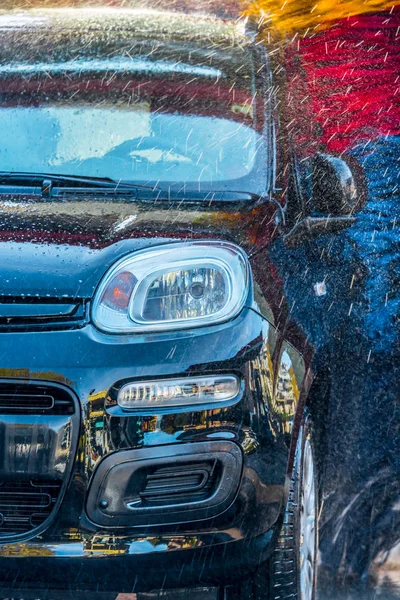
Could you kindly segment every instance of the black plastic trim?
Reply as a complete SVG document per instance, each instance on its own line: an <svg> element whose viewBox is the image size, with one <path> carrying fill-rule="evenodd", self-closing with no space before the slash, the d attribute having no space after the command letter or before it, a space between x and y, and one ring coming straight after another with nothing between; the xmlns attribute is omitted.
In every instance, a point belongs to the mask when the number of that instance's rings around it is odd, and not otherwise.
<svg viewBox="0 0 400 600"><path fill-rule="evenodd" d="M89 519L98 526L116 529L130 527L186 523L213 518L225 511L235 499L240 483L243 459L241 449L237 444L227 441L214 441L132 450L117 452L103 459L94 474L89 491L86 508ZM164 500L157 503L148 502L140 495L140 485L144 472L169 466L174 469L187 465L188 471L196 472L196 463L203 466L205 461L215 464L216 476L206 495L196 496L196 490L188 491L186 500L178 489L176 500L170 495L166 495Z"/></svg>
<svg viewBox="0 0 400 600"><path fill-rule="evenodd" d="M46 519L39 525L26 532L20 533L0 533L0 542L6 543L29 540L39 535L47 529L56 517L61 504L70 481L78 442L81 423L81 413L79 400L73 391L69 388L61 384L44 380L28 379L12 379L0 378L0 385L4 385L47 388L52 396L56 396L56 390L62 391L63 394L67 394L74 408L73 412L65 415L70 421L72 425L72 431L70 449L60 490L52 511ZM32 480L33 487L40 487L42 483L38 480ZM43 476L47 475L44 472Z"/></svg>
<svg viewBox="0 0 400 600"><path fill-rule="evenodd" d="M88 323L88 312L89 304L87 300L80 299L41 298L28 296L22 297L5 296L0 298L0 331L22 331L61 330L79 328Z"/></svg>

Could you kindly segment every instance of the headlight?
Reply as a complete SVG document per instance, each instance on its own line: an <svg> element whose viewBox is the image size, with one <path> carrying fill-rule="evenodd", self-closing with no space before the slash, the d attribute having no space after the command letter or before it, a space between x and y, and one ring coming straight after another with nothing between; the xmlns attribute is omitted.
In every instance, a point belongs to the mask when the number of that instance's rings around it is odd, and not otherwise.
<svg viewBox="0 0 400 600"><path fill-rule="evenodd" d="M241 250L232 244L221 242L181 242L168 244L135 253L117 262L106 275L96 293L93 304L92 319L96 326L103 331L114 333L138 332L188 328L194 326L209 325L228 320L238 314L243 307L249 288L249 268L247 259Z"/></svg>

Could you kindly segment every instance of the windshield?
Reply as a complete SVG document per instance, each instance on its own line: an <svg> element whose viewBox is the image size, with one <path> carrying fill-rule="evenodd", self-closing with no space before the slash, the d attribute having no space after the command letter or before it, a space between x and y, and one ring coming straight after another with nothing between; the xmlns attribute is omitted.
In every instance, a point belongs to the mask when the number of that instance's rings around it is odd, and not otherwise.
<svg viewBox="0 0 400 600"><path fill-rule="evenodd" d="M266 185L266 145L263 133L263 110L255 85L255 69L251 52L234 46L223 48L203 48L198 41L191 47L158 41L135 39L126 47L119 46L105 58L98 48L96 55L63 56L51 59L46 53L32 60L24 56L12 59L0 65L0 170L103 177L145 184L192 187L197 190L219 189L263 193Z"/></svg>
<svg viewBox="0 0 400 600"><path fill-rule="evenodd" d="M215 117L150 113L150 107L95 109L83 105L77 108L51 106L34 108L0 108L0 121L5 132L13 132L10 136L4 136L0 143L0 158L1 170L57 173L107 177L126 180L144 181L148 180L218 182L247 176L254 167L256 152L260 138L253 129L237 122Z"/></svg>

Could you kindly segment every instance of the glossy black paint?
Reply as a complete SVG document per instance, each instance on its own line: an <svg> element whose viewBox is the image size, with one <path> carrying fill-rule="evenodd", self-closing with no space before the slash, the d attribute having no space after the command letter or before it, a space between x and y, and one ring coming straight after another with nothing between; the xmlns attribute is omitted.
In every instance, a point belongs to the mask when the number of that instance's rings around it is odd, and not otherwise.
<svg viewBox="0 0 400 600"><path fill-rule="evenodd" d="M94 584L101 573L104 590L118 584L118 591L151 588L158 584L173 586L205 581L211 584L239 576L250 571L271 552L284 507L298 429L312 380L311 362L312 350L302 331L292 324L282 281L269 255L269 247L284 233L283 212L286 207L288 175L278 170L274 195L233 203L143 201L120 197L83 197L53 202L32 193L28 195L9 193L0 200L0 291L2 308L13 305L13 314L2 313L0 387L7 381L28 381L66 386L79 400L81 422L79 439L72 444L68 460L75 458L65 494L47 530L27 532L18 540L1 539L0 554L9 573L33 582L43 568L51 570L54 584L65 580L67 568L71 588ZM115 261L134 251L175 240L230 240L245 250L249 256L254 278L246 305L235 319L218 325L158 334L107 335L97 330L91 322L91 299L103 275ZM101 526L88 517L86 508L95 472L103 460L133 452L187 447L210 442L234 443L241 452L243 464L233 501L220 512L197 520L167 524L137 524L123 529ZM113 414L107 407L107 396L122 381L211 373L236 373L243 382L243 396L217 409L205 406L202 410L146 415ZM27 459L37 453L34 441L30 442ZM147 572L149 564L156 566L150 577ZM42 312L33 316L33 306Z"/></svg>
<svg viewBox="0 0 400 600"><path fill-rule="evenodd" d="M143 538L161 536L162 540L179 538L185 546L194 536L202 547L223 541L254 538L269 530L279 517L283 500L290 436L290 423L285 424L279 403L273 391L273 375L268 369L279 350L278 334L271 325L251 309L246 309L235 321L213 328L206 328L179 335L138 336L117 344L115 340L96 331L89 325L77 331L7 333L2 344L7 359L2 362L2 376L26 377L43 382L58 380L72 388L80 398L83 413L82 429L72 479L61 507L52 525L42 536L23 543L3 546L3 555L27 553L75 556L78 543L81 548L78 555L91 557L96 544L96 556L118 555L122 552L129 554L143 547ZM93 526L85 516L86 493L92 474L102 458L113 452L130 448L147 448L178 444L208 441L228 440L239 445L243 452L244 468L238 495L230 510L213 519L191 524L130 530L122 534ZM147 417L130 416L114 417L107 414L104 398L117 379L142 378L190 373L217 372L235 372L242 375L246 383L245 395L239 403L223 409ZM105 542L111 534L114 540L112 544ZM298 388L303 374L299 373ZM173 361L169 358L174 348ZM293 398L288 406L293 409Z"/></svg>

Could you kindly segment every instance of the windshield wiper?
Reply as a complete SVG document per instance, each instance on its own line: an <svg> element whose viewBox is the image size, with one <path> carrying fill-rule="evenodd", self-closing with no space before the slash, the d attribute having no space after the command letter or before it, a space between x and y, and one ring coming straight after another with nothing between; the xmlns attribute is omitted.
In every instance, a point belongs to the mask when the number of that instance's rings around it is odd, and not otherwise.
<svg viewBox="0 0 400 600"><path fill-rule="evenodd" d="M105 197L109 199L126 198L130 200L146 202L163 202L174 205L191 204L207 205L210 209L225 206L237 207L241 203L246 204L269 200L274 203L274 199L249 192L229 190L196 191L192 189L176 189L176 184L166 189L162 189L156 185L148 185L138 184L133 181L118 181L108 178L42 173L0 171L0 195L38 196L44 201L60 201L85 199L89 197Z"/></svg>
<svg viewBox="0 0 400 600"><path fill-rule="evenodd" d="M100 191L110 194L121 193L131 196L138 197L138 190L141 189L154 191L154 187L150 186L140 185L128 182L116 181L110 178L91 177L42 173L12 172L1 172L0 170L0 193L21 193L21 188L34 188L33 193L39 193L43 199L49 199L63 196L66 190L77 193L78 189L86 193ZM1 190L1 186L6 186L6 192Z"/></svg>

